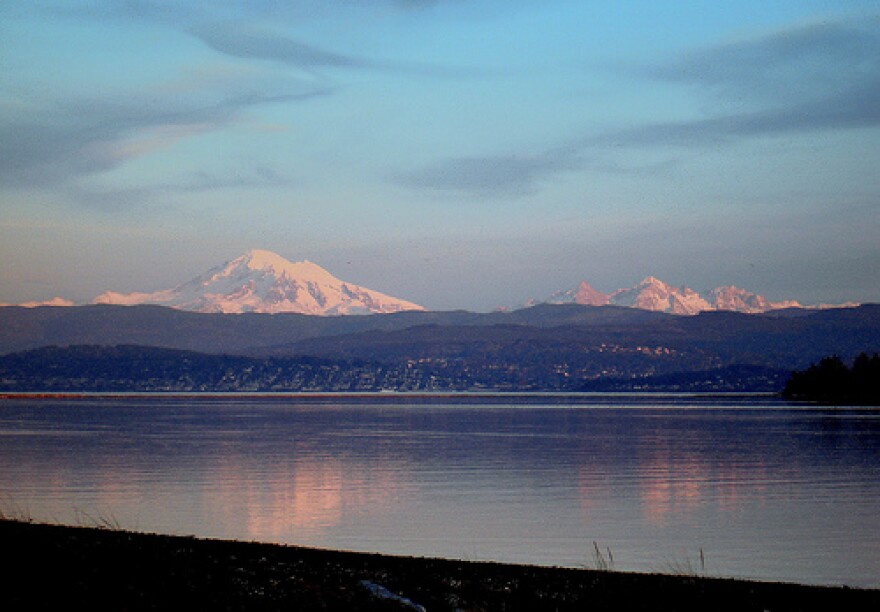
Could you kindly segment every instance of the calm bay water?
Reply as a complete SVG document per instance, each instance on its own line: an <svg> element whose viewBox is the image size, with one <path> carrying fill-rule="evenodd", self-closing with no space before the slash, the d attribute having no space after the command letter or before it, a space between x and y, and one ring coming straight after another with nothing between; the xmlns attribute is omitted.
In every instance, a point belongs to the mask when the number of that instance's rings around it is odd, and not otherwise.
<svg viewBox="0 0 880 612"><path fill-rule="evenodd" d="M615 569L639 571L697 571L712 575L880 587L880 412L871 409L792 406L764 398L708 398L677 396L495 396L423 399L383 395L360 399L345 397L145 397L0 400L0 511L67 523L111 522L137 530L391 553L571 566L596 566L594 541Z"/></svg>

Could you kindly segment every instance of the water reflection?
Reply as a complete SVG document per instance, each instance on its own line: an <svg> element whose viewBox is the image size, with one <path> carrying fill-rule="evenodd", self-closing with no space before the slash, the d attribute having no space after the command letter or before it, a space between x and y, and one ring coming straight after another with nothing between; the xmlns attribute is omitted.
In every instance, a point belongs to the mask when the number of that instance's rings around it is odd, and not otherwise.
<svg viewBox="0 0 880 612"><path fill-rule="evenodd" d="M313 541L351 515L370 515L386 511L402 488L408 474L405 464L388 457L377 457L369 465L344 456L282 460L276 464L254 468L245 456L225 456L211 473L211 481L204 484L205 503L218 516L219 530L225 533L240 533L249 539L282 542Z"/></svg>
<svg viewBox="0 0 880 612"><path fill-rule="evenodd" d="M692 454L673 455L669 449L661 450L654 450L642 468L640 489L642 506L646 519L655 524L663 525L672 512L679 514L692 510L699 505L704 495L704 489L709 477L709 471L706 465L701 462L699 457Z"/></svg>
<svg viewBox="0 0 880 612"><path fill-rule="evenodd" d="M612 547L618 569L652 571L684 547L706 549L717 573L793 580L876 585L880 571L880 420L874 412L679 406L577 406L333 404L310 405L271 400L161 401L154 400L51 402L6 401L0 405L0 503L23 508L35 518L70 522L111 521L141 530L293 543L418 555L457 556L575 566L590 562L587 552L593 539Z"/></svg>
<svg viewBox="0 0 880 612"><path fill-rule="evenodd" d="M684 450L666 440L654 440L651 450L640 465L640 476L639 489L643 515L646 521L659 526L668 525L673 516L679 521L696 513L707 504L713 505L712 511L724 513L735 513L743 510L748 496L760 496L766 489L766 467L760 454L755 454L749 462L718 462L719 458L708 453Z"/></svg>

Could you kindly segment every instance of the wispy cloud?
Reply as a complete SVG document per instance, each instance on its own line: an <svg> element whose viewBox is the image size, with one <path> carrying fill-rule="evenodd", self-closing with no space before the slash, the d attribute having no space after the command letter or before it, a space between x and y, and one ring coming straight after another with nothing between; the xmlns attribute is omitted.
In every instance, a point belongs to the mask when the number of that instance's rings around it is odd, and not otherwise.
<svg viewBox="0 0 880 612"><path fill-rule="evenodd" d="M570 149L560 149L541 154L450 158L420 169L395 175L394 179L397 183L411 188L464 193L482 197L509 196L524 196L535 192L541 181L559 173L577 168L580 163L577 152Z"/></svg>
<svg viewBox="0 0 880 612"><path fill-rule="evenodd" d="M880 126L880 79L872 83L865 83L846 92L821 99L801 103L793 102L786 106L689 121L658 123L608 133L586 139L585 146L605 144L622 145L670 145L674 146L707 145L716 145L751 136L803 133L834 129L862 128Z"/></svg>
<svg viewBox="0 0 880 612"><path fill-rule="evenodd" d="M693 51L648 71L655 78L713 88L719 95L751 98L785 100L796 94L812 97L846 89L866 78L874 79L880 66L880 16L859 22L829 21L796 26L760 36Z"/></svg>
<svg viewBox="0 0 880 612"><path fill-rule="evenodd" d="M880 18L872 18L860 23L839 21L793 27L759 37L697 50L639 73L643 77L691 87L705 109L704 114L687 120L646 122L631 127L582 136L544 154L514 154L485 157L460 157L445 159L421 169L396 175L394 180L411 188L456 191L482 197L534 194L541 182L562 172L583 169L603 171L630 171L605 158L609 147L669 147L716 146L751 137L880 126ZM656 172L657 164L642 167L643 171Z"/></svg>
<svg viewBox="0 0 880 612"><path fill-rule="evenodd" d="M391 74L440 78L468 78L487 75L489 71L467 67L430 64L398 59L377 59L334 52L300 41L283 31L278 31L256 23L244 24L236 22L210 22L191 27L187 32L218 52L237 59L252 61L270 61L315 73L336 69L350 69L379 71Z"/></svg>
<svg viewBox="0 0 880 612"><path fill-rule="evenodd" d="M485 72L469 67L437 65L412 62L405 58L372 58L343 53L299 39L293 31L312 18L319 17L347 20L360 20L373 14L383 14L391 8L405 13L459 0L376 0L355 3L345 0L314 0L292 3L267 1L242 3L222 0L200 2L172 1L158 3L145 0L98 1L85 4L50 8L55 14L91 19L99 22L104 20L149 21L194 37L219 53L242 60L269 61L306 70L335 69L341 68L379 70L412 75L444 78L451 77L471 77Z"/></svg>
<svg viewBox="0 0 880 612"><path fill-rule="evenodd" d="M240 168L230 173L223 175L201 171L190 174L175 182L157 182L147 186L117 187L102 187L80 182L71 183L62 187L66 198L85 208L103 212L115 213L128 211L133 209L170 210L175 197L183 194L222 190L288 186L292 184L291 180L271 168L260 166L253 168Z"/></svg>
<svg viewBox="0 0 880 612"><path fill-rule="evenodd" d="M64 6L22 5L21 10L36 15L48 11L54 18L93 22L93 26L114 22L146 22L200 41L221 55L213 64L179 65L177 75L168 75L165 81L114 93L112 97L98 93L93 97L50 97L38 91L7 92L6 105L18 93L21 103L0 115L0 180L6 188L53 187L117 168L124 163L169 148L182 141L248 120L247 111L266 104L297 104L338 90L336 77L328 74L337 69L380 70L405 75L444 77L473 76L473 71L392 60L375 61L327 49L297 39L290 27L312 12L331 11L348 15L354 8L346 2L315 3L294 6L275 2L237 3L221 0L204 3L127 0L123 2L75 2ZM141 197L136 189L125 199L131 200ZM377 4L394 5L394 0L377 0Z"/></svg>
<svg viewBox="0 0 880 612"><path fill-rule="evenodd" d="M826 22L790 28L760 37L692 52L648 71L650 77L693 87L709 109L707 116L687 121L653 123L601 135L591 142L640 145L661 144L683 145L696 144L714 144L739 138L767 134L810 132L829 129L870 127L880 125L880 18L875 17L860 23Z"/></svg>
<svg viewBox="0 0 880 612"><path fill-rule="evenodd" d="M368 64L365 60L328 51L295 40L289 37L262 27L246 24L225 22L200 25L189 29L189 32L217 51L238 58L271 60L303 68L328 67L362 67Z"/></svg>
<svg viewBox="0 0 880 612"><path fill-rule="evenodd" d="M199 103L178 98L150 105L133 96L111 102L104 100L60 100L48 105L43 112L5 117L0 127L0 180L8 187L45 187L113 169L125 162L168 147L185 138L223 128L237 121L244 110L261 104L302 102L328 93L332 90L320 85L310 90L294 93L261 94L255 93L226 97L207 103Z"/></svg>

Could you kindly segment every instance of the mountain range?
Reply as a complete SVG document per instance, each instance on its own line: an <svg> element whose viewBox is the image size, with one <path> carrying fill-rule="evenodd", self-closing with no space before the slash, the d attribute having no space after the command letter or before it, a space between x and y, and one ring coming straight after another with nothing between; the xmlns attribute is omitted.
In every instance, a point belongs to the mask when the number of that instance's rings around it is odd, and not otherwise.
<svg viewBox="0 0 880 612"><path fill-rule="evenodd" d="M293 313L263 314L196 313L156 305L91 305L70 307L0 308L0 391L80 390L281 391L471 390L534 391L635 390L780 391L788 374L832 354L848 361L861 352L877 352L880 347L880 305L821 310L785 309L756 314L716 311L684 316L626 307L542 304L510 312L483 313L410 311L363 316L312 316Z"/></svg>
<svg viewBox="0 0 880 612"><path fill-rule="evenodd" d="M714 288L704 293L700 293L686 286L676 287L668 284L654 277L649 276L633 287L618 289L610 293L604 293L595 289L584 280L574 289L554 293L544 302L554 304L572 303L595 306L614 305L675 314L691 315L708 311L730 311L744 313L759 313L788 308L803 308L801 304L793 300L773 302L762 296L734 286L723 286Z"/></svg>
<svg viewBox="0 0 880 612"><path fill-rule="evenodd" d="M295 313L313 315L381 314L426 310L421 305L338 279L319 265L306 260L293 263L270 251L254 249L191 280L171 288L152 292L119 293L108 291L91 300L93 304L130 305L154 304L182 310L206 313ZM599 306L621 306L642 310L683 315L692 315L709 311L728 311L754 314L790 308L806 308L795 300L772 301L762 296L734 286L723 286L701 293L686 286L676 287L650 276L636 285L606 293L596 290L585 280L573 289L559 291L542 300L528 300L525 307L541 303ZM31 302L20 306L72 306L73 302L59 298L43 302ZM821 308L829 306L808 306L807 308ZM835 306L857 306L852 303Z"/></svg>
<svg viewBox="0 0 880 612"><path fill-rule="evenodd" d="M851 359L860 352L876 352L880 344L880 304L837 308L806 308L793 301L775 302L737 287L719 287L703 294L649 277L635 286L603 294L584 282L572 290L558 292L530 307L489 312L437 311L338 279L309 260L294 263L265 250L254 250L174 288L148 293L103 293L88 305L74 306L65 301L0 308L0 391L104 391L108 390L197 391L439 391L443 390L558 391L634 390L780 391L789 373L832 354Z"/></svg>

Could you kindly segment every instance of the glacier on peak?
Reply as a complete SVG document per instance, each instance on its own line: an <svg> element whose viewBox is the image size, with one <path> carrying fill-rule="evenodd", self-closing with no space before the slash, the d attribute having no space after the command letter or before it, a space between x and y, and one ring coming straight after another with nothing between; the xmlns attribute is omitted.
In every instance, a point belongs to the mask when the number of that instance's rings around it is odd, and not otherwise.
<svg viewBox="0 0 880 612"><path fill-rule="evenodd" d="M307 260L291 262L271 251L255 249L174 288L148 293L121 294L114 292L105 292L92 301L97 304L157 304L190 311L224 313L277 313L288 312L316 315L335 315L388 313L409 310L425 310L422 306L338 279L322 267Z"/></svg>
<svg viewBox="0 0 880 612"><path fill-rule="evenodd" d="M306 259L298 262L291 262L277 254L270 251L259 249L252 249L243 255L229 262L224 266L223 273L229 274L236 269L246 268L250 270L271 273L284 277L315 282L340 282L322 267Z"/></svg>
<svg viewBox="0 0 880 612"><path fill-rule="evenodd" d="M587 281L582 281L575 289L559 291L551 295L545 302L554 304L573 303L596 306L613 305L667 313L691 315L707 311L730 311L746 313L758 313L787 308L805 308L795 300L786 300L775 302L755 293L731 285L718 287L703 293L694 290L687 286L675 287L653 276L648 276L634 286L618 289L610 293L604 293L594 289Z"/></svg>

